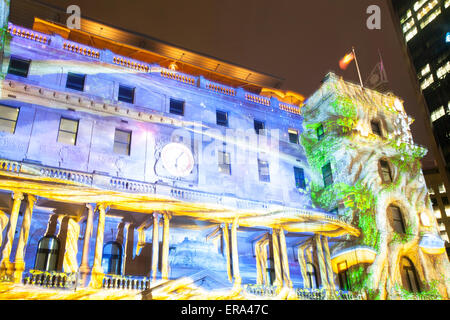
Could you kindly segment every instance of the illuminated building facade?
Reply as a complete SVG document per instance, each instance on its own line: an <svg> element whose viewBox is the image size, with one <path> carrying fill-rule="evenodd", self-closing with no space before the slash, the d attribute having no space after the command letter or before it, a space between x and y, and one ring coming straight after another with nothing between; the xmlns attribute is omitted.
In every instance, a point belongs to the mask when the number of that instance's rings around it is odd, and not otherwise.
<svg viewBox="0 0 450 320"><path fill-rule="evenodd" d="M5 22L7 34L2 69L0 112L0 225L2 232L0 271L1 298L68 299L183 299L195 298L344 299L448 298L449 263L428 196L419 161L426 151L413 143L409 128L411 121L398 98L359 87L328 73L319 89L305 102L299 94L253 85L259 92L223 84L231 79L217 73L209 75L224 82L212 81L197 68L191 67L198 75L177 71L177 62L168 68L115 53L126 48L109 42L111 51L88 45L101 40L93 35L83 43L82 33L36 18L33 30Z"/></svg>
<svg viewBox="0 0 450 320"><path fill-rule="evenodd" d="M449 124L450 110L450 58L449 41L447 41L448 23L450 19L450 1L446 0L396 0L391 2L396 19L395 23L399 23L400 29L417 76L421 90L426 101L434 136L444 159L448 177L450 158L450 128ZM425 172L427 182L430 181L429 188L433 190L430 195L432 199L434 208L440 225L442 235L446 241L447 249L450 255L450 244L448 240L450 233L450 217L445 214L445 207L448 202L448 193L444 189L445 182L432 169ZM441 194L442 198L437 195ZM439 193L437 188L441 190Z"/></svg>

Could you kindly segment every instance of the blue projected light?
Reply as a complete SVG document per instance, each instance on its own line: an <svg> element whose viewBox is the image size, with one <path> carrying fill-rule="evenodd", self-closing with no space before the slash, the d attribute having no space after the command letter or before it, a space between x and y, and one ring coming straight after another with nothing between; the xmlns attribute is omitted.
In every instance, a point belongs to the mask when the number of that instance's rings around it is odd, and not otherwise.
<svg viewBox="0 0 450 320"><path fill-rule="evenodd" d="M446 43L450 43L450 32L447 32L446 37Z"/></svg>

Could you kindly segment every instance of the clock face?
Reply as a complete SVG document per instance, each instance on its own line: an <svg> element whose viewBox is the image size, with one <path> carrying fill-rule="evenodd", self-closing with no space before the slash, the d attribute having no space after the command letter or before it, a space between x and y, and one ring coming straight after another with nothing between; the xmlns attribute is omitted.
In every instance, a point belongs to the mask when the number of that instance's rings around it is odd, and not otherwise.
<svg viewBox="0 0 450 320"><path fill-rule="evenodd" d="M192 154L188 147L183 144L177 143L169 143L162 148L161 155L161 159L164 167L171 175L179 177L184 177L190 174L194 166L194 159Z"/></svg>

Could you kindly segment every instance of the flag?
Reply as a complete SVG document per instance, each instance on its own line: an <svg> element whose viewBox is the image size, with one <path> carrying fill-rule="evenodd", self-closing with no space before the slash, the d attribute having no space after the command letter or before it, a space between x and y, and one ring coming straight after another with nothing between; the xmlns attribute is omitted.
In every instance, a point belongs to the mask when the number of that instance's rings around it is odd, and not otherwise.
<svg viewBox="0 0 450 320"><path fill-rule="evenodd" d="M342 70L345 70L347 68L351 61L353 61L355 57L353 52L350 53L346 55L339 61L339 65Z"/></svg>
<svg viewBox="0 0 450 320"><path fill-rule="evenodd" d="M381 55L380 51L379 53L380 57L380 61L374 68L370 74L366 81L366 86L370 88L378 91L383 92L387 91L388 87L387 86L388 81L386 73Z"/></svg>

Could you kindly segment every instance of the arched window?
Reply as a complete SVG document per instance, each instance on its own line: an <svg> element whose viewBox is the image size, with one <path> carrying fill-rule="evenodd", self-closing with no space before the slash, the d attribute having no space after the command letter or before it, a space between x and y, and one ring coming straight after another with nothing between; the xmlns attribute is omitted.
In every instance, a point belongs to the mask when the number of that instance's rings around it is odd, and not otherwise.
<svg viewBox="0 0 450 320"><path fill-rule="evenodd" d="M389 163L385 160L380 160L379 163L380 171L380 175L383 183L391 183L393 180L391 169Z"/></svg>
<svg viewBox="0 0 450 320"><path fill-rule="evenodd" d="M317 277L315 266L311 263L307 263L306 265L307 283L309 288L318 288Z"/></svg>
<svg viewBox="0 0 450 320"><path fill-rule="evenodd" d="M405 289L411 292L416 293L420 292L420 285L418 279L416 270L413 264L408 258L404 257L403 257L401 261L401 275L403 286Z"/></svg>
<svg viewBox="0 0 450 320"><path fill-rule="evenodd" d="M117 274L117 275L121 274L122 254L122 248L120 244L113 241L106 244L103 249L102 262L102 266L104 273L109 274Z"/></svg>
<svg viewBox="0 0 450 320"><path fill-rule="evenodd" d="M59 240L54 236L44 236L38 243L38 247L36 255L35 264L34 269L44 271L56 271L57 267L59 252Z"/></svg>
<svg viewBox="0 0 450 320"><path fill-rule="evenodd" d="M394 205L390 205L388 208L389 220L391 221L392 225L394 231L400 234L405 234L406 230L405 229L405 225L402 212L401 212L400 208Z"/></svg>

